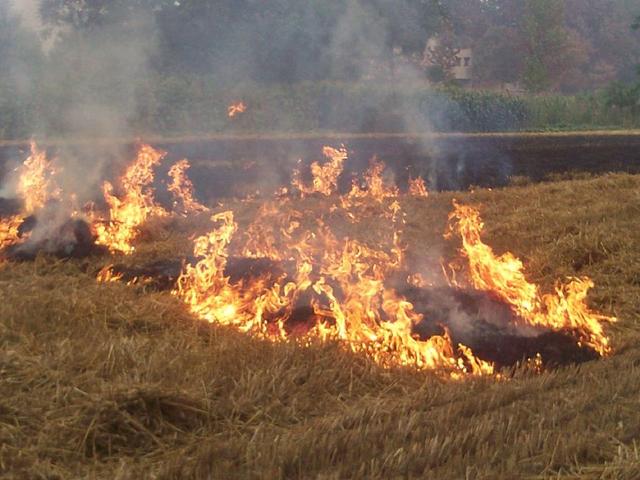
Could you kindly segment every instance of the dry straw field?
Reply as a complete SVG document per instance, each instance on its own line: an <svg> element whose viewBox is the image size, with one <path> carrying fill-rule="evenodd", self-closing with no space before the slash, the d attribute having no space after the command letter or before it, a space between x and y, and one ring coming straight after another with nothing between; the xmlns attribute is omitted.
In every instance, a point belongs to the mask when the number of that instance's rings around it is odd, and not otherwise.
<svg viewBox="0 0 640 480"><path fill-rule="evenodd" d="M640 254L640 176L610 174L595 178L567 179L533 185L526 184L498 190L431 194L427 199L401 198L407 216L405 233L409 257L452 257L460 244L442 237L453 198L478 206L486 223L485 240L499 252L510 250L524 260L528 276L549 291L557 278L588 274L597 285L588 298L592 308L620 319L608 328L615 353L608 358L537 374L522 370L507 373L501 381L492 377L454 381L408 368L386 369L333 343L306 346L255 339L234 330L197 321L173 295L118 283L97 283L95 273L110 260L101 257L65 262L40 257L34 262L1 264L0 268L0 472L4 478L65 479L293 478L584 479L640 479ZM194 221L170 220L148 225L135 253L125 261L133 264L189 252L193 233L207 231L207 215ZM234 206L240 226L256 207L245 202ZM354 236L367 234L367 225L360 224Z"/></svg>

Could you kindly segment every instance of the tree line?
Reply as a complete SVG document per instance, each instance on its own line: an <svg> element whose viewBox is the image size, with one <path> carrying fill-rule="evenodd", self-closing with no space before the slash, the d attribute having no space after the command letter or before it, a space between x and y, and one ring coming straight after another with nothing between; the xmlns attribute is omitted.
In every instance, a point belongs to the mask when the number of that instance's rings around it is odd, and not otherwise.
<svg viewBox="0 0 640 480"><path fill-rule="evenodd" d="M157 45L152 57L153 69L166 73L212 74L234 84L240 79L265 83L289 83L305 81L338 80L355 81L384 72L399 55L420 67L427 39L435 36L448 40L455 47L474 46L474 77L478 85L492 87L517 82L529 91L556 91L573 92L601 87L613 81L629 82L635 79L637 65L640 61L640 32L632 30L631 19L640 14L640 0L371 0L215 0L40 0L37 13L42 21L41 37L53 38L52 51L64 52L71 43L83 42L87 36L113 25L136 27L133 18L147 17L153 21ZM0 6L0 22L4 23L0 37L0 56L5 56L13 43L33 55L33 46L7 8ZM437 73L424 68L425 77L437 81Z"/></svg>

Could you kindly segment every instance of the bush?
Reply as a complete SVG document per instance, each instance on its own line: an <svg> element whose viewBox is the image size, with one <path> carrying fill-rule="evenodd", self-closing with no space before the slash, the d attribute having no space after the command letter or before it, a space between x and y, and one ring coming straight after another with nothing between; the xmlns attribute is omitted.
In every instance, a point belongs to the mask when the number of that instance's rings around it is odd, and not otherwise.
<svg viewBox="0 0 640 480"><path fill-rule="evenodd" d="M489 132L554 129L599 128L627 128L640 126L639 91L637 87L614 86L602 92L569 96L557 95L529 95L517 96L493 92L447 88L433 88L421 83L395 85L371 83L320 82L270 86L250 84L228 86L220 83L213 77L185 75L144 79L138 86L137 103L130 118L131 136L152 134L176 136L187 134L333 131L350 132ZM15 94L12 85L0 83L0 137L5 139L26 138L35 133L45 132L53 137L68 133L64 121L66 110L75 96L62 85L54 84L40 85L28 100ZM227 105L241 100L247 105L247 112L230 119L227 115Z"/></svg>

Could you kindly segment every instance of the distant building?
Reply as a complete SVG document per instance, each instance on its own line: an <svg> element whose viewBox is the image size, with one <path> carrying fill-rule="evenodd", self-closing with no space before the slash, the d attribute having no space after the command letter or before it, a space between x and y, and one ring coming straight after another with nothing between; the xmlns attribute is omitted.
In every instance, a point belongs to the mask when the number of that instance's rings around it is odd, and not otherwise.
<svg viewBox="0 0 640 480"><path fill-rule="evenodd" d="M446 73L448 78L462 85L470 85L473 80L473 50L470 48L462 48L455 46L454 41L442 41L437 37L432 37L427 41L422 65L426 68L435 67L439 67Z"/></svg>
<svg viewBox="0 0 640 480"><path fill-rule="evenodd" d="M472 49L470 48L461 48L455 56L455 62L454 66L450 68L450 72L454 80L464 83L469 83L473 80Z"/></svg>

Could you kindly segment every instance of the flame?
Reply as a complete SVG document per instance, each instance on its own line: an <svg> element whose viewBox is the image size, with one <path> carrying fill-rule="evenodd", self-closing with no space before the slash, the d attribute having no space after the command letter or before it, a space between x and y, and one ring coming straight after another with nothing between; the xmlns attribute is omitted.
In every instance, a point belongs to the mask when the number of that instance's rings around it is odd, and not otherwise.
<svg viewBox="0 0 640 480"><path fill-rule="evenodd" d="M38 148L35 142L32 141L30 145L30 155L19 168L19 177L17 187L18 196L23 199L24 205L23 213L27 216L32 214L37 210L43 207L49 198L58 198L60 194L59 190L54 188L51 177L55 172L46 156L46 152Z"/></svg>
<svg viewBox="0 0 640 480"><path fill-rule="evenodd" d="M354 352L367 354L384 366L412 365L418 368L445 371L454 377L469 374L481 375L493 373L493 365L475 357L469 348L462 345L454 346L448 334L421 340L414 336L413 327L423 319L407 300L384 283L390 273L400 268L403 260L398 231L394 231L388 248L370 246L349 238L338 239L322 218L315 218L314 228L304 228L302 220L310 217L309 213L295 209L287 198L264 204L236 249L247 257L276 259L292 263L291 272L234 282L224 272L238 227L230 210L211 216L217 228L195 240L194 254L200 261L186 266L173 293L185 302L194 314L206 321L235 327L243 331L275 340L289 338L293 335L287 328L287 321L293 314L297 300L302 297L311 299L313 310L312 324L299 337L303 342L336 340ZM373 195L389 195L398 191L377 181L384 166L376 163L367 178ZM329 158L344 162L345 153L333 150ZM396 200L393 207L396 219L401 218ZM333 185L331 181L317 185ZM319 167L316 172L326 171Z"/></svg>
<svg viewBox="0 0 640 480"><path fill-rule="evenodd" d="M181 206L183 213L200 212L208 211L209 209L194 199L194 188L192 183L186 172L190 167L188 160L184 159L179 161L171 167L168 173L172 180L167 189L174 195L174 207Z"/></svg>
<svg viewBox="0 0 640 480"><path fill-rule="evenodd" d="M114 186L109 182L103 182L103 193L106 201L110 208L108 221L95 218L94 225L97 237L96 243L107 246L113 252L132 253L134 249L132 243L138 234L140 225L153 215L161 216L167 213L154 202L152 184L154 178L153 167L159 164L165 153L154 149L148 145L142 145L139 150L135 161L127 170L120 181L124 195L120 198L114 194Z"/></svg>
<svg viewBox="0 0 640 480"><path fill-rule="evenodd" d="M240 233L233 212L229 210L212 215L213 230L195 239L193 253L198 260L185 266L172 293L184 302L193 314L208 322L229 326L274 341L294 339L303 343L335 341L351 351L367 355L385 367L408 366L445 373L452 377L494 374L494 365L477 357L466 345L454 344L448 331L423 340L414 334L415 326L424 319L409 301L388 285L387 279L403 271L405 253L401 238L404 218L397 187L384 178L384 164L374 158L362 182L354 182L351 191L343 196L333 197L347 155L345 150L325 147L323 152L328 162L312 164L313 183L305 185L296 173L291 183L302 196L313 193L325 196L333 203L326 214L342 213L355 222L359 217L353 209L387 218L390 231L385 239L363 242L337 234L330 227L325 215L304 208L305 202L294 202L285 187L272 199L262 204L250 225ZM509 252L497 257L481 239L482 223L477 210L455 203L450 218L450 229L462 237L462 253L468 262L469 282L477 289L488 291L511 305L520 322L553 330L567 330L575 334L579 343L589 346L602 355L610 353L609 341L601 324L615 319L590 312L585 303L587 292L594 285L589 278L571 279L567 285L558 285L554 294L541 295L537 286L525 280L522 262ZM111 206L111 237L107 237L109 248L128 253L138 225L150 215L159 213L148 186L153 179L152 167L158 163L163 154L143 145L136 161L123 177L122 186L126 193L122 201L113 195L110 184L105 189L107 200ZM233 281L226 272L230 257L237 254L247 258L277 261L283 271L268 271L256 276ZM171 191L186 205L193 199L192 186L184 173L189 164L183 160L173 167ZM106 267L98 275L100 281L118 281L111 267ZM419 273L408 277L409 284L422 286L428 283ZM421 196L428 194L420 178L414 181ZM293 318L302 318L303 325L288 322ZM304 315L299 312L300 305L308 307ZM541 365L541 358L531 360Z"/></svg>
<svg viewBox="0 0 640 480"><path fill-rule="evenodd" d="M16 187L16 193L23 203L20 214L11 216L7 218L0 218L0 250L25 240L27 236L20 237L18 229L26 217L33 214L44 206L51 199L59 199L62 191L55 186L53 177L56 172L51 163L47 158L45 151L39 149L33 140L30 144L30 156L16 169L18 176Z"/></svg>
<svg viewBox="0 0 640 480"><path fill-rule="evenodd" d="M614 322L615 318L594 313L587 306L585 301L589 289L594 286L592 280L586 277L569 279L569 283L564 285L556 284L555 294L541 295L538 286L526 280L522 262L509 251L497 257L491 248L480 240L483 224L477 209L454 203L454 209L450 216L450 228L458 232L462 239L462 253L468 259L470 279L473 286L477 289L491 291L510 305L523 321L531 325L545 327L555 331L568 330L577 332L580 342L591 347L601 355L610 354L609 338L604 334L603 322Z"/></svg>
<svg viewBox="0 0 640 480"><path fill-rule="evenodd" d="M107 265L100 270L96 276L96 280L101 283L105 283L114 282L120 281L124 275L118 273L118 274L114 273L113 269L113 265Z"/></svg>
<svg viewBox="0 0 640 480"><path fill-rule="evenodd" d="M245 112L246 108L246 105L241 101L236 103L229 105L228 110L228 117L231 118L235 117L238 114Z"/></svg>
<svg viewBox="0 0 640 480"><path fill-rule="evenodd" d="M302 196L308 195L314 193L318 193L325 196L329 196L336 191L338 177L342 172L344 163L347 158L347 152L345 148L337 149L327 146L323 147L323 155L329 160L321 166L318 162L313 162L311 166L311 171L313 179L312 185L306 186L301 180L299 170L295 170L292 181L292 185L298 189Z"/></svg>
<svg viewBox="0 0 640 480"><path fill-rule="evenodd" d="M368 170L364 173L365 188L362 188L358 183L354 181L352 188L347 197L349 200L367 198L380 202L388 198L394 198L398 196L398 188L394 185L388 185L383 178L383 174L385 167L384 163L374 157L371 161Z"/></svg>
<svg viewBox="0 0 640 480"><path fill-rule="evenodd" d="M428 196L428 191L424 181L420 176L414 179L410 178L408 183L409 187L409 194L414 197L427 198Z"/></svg>
<svg viewBox="0 0 640 480"><path fill-rule="evenodd" d="M402 213L398 199L399 190L395 184L385 181L383 174L385 167L384 163L374 157L371 161L369 167L363 176L363 182L356 179L352 182L352 187L348 194L340 197L340 207L348 219L353 223L357 222L360 217L367 215L376 214L390 220L394 223L398 220L398 216ZM383 207L383 211L374 213L375 208Z"/></svg>
<svg viewBox="0 0 640 480"><path fill-rule="evenodd" d="M5 219L0 219L0 251L16 243L20 240L18 229L25 218L19 215L15 215Z"/></svg>

